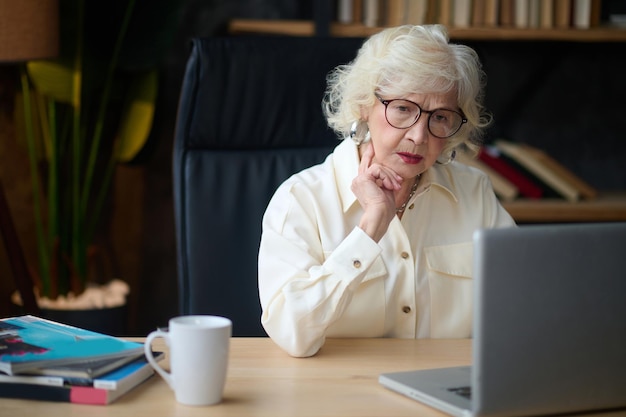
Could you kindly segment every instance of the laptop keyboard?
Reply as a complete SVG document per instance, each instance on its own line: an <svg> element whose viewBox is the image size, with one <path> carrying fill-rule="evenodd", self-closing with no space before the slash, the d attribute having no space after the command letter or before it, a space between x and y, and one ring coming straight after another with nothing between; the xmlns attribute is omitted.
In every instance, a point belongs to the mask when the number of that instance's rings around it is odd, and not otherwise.
<svg viewBox="0 0 626 417"><path fill-rule="evenodd" d="M471 386L461 386L463 387L449 388L448 391L449 391L466 398L471 400Z"/></svg>

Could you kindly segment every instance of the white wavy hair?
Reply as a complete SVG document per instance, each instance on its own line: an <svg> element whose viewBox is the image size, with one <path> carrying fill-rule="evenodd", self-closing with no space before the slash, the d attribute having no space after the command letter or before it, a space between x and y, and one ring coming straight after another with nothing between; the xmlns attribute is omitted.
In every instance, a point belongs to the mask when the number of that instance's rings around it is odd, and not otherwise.
<svg viewBox="0 0 626 417"><path fill-rule="evenodd" d="M482 131L491 121L491 116L486 112L482 103L484 92L485 75L476 52L468 46L449 43L447 31L443 25L425 25L421 26L405 25L383 30L367 39L352 62L337 67L328 74L326 91L322 105L328 124L342 139L349 135L352 124L356 121L361 125L359 131L366 130L360 109L374 106L377 94L394 97L410 94L443 94L456 90L458 105L468 121L457 134L448 139L442 154L449 155L455 147L464 144L472 151L476 151L481 141Z"/></svg>

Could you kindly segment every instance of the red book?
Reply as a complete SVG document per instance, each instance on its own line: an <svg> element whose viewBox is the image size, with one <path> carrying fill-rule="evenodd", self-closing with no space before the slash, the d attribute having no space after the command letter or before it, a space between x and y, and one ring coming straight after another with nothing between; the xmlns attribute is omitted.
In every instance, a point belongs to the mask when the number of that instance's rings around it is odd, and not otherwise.
<svg viewBox="0 0 626 417"><path fill-rule="evenodd" d="M543 192L542 188L535 184L515 168L499 156L499 151L483 147L478 154L478 158L487 165L502 175L517 187L521 195L528 198L537 199L541 198L543 196Z"/></svg>

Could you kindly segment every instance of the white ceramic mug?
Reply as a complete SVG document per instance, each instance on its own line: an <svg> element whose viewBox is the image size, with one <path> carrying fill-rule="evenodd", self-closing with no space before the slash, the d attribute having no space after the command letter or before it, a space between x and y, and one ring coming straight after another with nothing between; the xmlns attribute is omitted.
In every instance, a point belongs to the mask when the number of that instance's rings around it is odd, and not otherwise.
<svg viewBox="0 0 626 417"><path fill-rule="evenodd" d="M204 315L190 315L177 317L170 319L168 330L159 330L151 332L148 336L144 345L146 357L151 365L165 380L174 391L176 399L181 404L200 406L215 404L221 401L225 384L228 364L230 338L232 333L232 322L224 317ZM153 356L151 346L154 339L159 337L164 338L169 348L170 372L165 371L156 361Z"/></svg>

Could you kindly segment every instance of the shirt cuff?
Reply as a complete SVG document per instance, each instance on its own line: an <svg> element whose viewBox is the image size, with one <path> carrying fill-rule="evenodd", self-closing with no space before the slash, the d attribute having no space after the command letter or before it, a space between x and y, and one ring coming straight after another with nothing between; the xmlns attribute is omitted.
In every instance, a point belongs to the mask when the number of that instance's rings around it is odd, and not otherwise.
<svg viewBox="0 0 626 417"><path fill-rule="evenodd" d="M341 276L350 276L354 278L357 276L363 276L368 270L382 251L381 247L368 235L360 227L355 227L352 231L332 253L325 263L328 265L333 265L332 269L336 271L343 270L345 274L341 274Z"/></svg>

